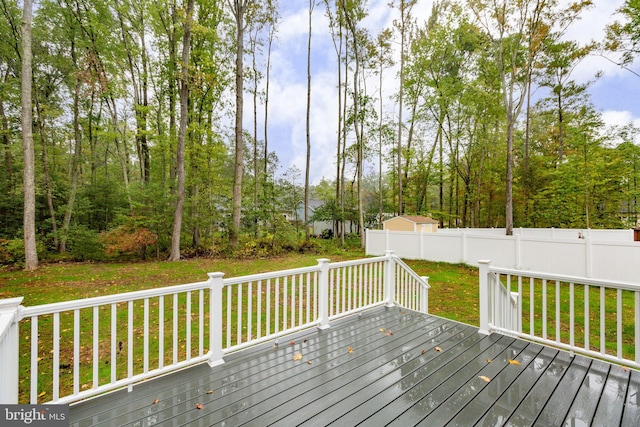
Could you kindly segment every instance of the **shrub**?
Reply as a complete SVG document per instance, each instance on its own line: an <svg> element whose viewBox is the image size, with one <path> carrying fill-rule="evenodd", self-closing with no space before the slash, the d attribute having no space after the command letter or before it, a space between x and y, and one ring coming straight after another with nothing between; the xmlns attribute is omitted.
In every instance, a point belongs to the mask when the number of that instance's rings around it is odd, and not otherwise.
<svg viewBox="0 0 640 427"><path fill-rule="evenodd" d="M129 255L134 255L144 259L146 255L147 248L156 244L158 238L156 234L144 227L136 227L129 225L123 225L101 235L101 240L104 244L106 254L110 256Z"/></svg>
<svg viewBox="0 0 640 427"><path fill-rule="evenodd" d="M14 265L18 266L24 264L25 257L24 248L24 243L22 239L0 239L0 265Z"/></svg>
<svg viewBox="0 0 640 427"><path fill-rule="evenodd" d="M85 226L80 225L72 228L69 230L67 242L67 252L77 261L99 261L104 260L105 256L104 247L100 240L100 235L97 231L89 229Z"/></svg>

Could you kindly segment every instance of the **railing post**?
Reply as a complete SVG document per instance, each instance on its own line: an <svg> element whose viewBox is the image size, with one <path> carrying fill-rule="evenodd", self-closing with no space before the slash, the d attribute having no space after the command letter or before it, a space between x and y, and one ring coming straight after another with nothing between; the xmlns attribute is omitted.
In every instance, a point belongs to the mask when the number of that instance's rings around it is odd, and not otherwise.
<svg viewBox="0 0 640 427"><path fill-rule="evenodd" d="M212 367L224 363L223 357L222 340L222 315L222 290L224 286L223 277L225 273L219 272L208 273L210 286L210 347L208 364Z"/></svg>
<svg viewBox="0 0 640 427"><path fill-rule="evenodd" d="M19 393L19 335L20 307L23 297L17 297L0 301L0 385L0 403L5 404L17 404Z"/></svg>
<svg viewBox="0 0 640 427"><path fill-rule="evenodd" d="M423 279L427 285L427 286L421 286L420 289L420 311L423 313L428 314L428 284L429 277L427 276L422 276L422 280Z"/></svg>
<svg viewBox="0 0 640 427"><path fill-rule="evenodd" d="M318 288L318 305L319 329L326 329L330 327L329 322L329 263L329 259L323 258L317 260L319 269Z"/></svg>
<svg viewBox="0 0 640 427"><path fill-rule="evenodd" d="M387 259L385 263L384 291L386 304L385 302L386 307L391 307L395 305L395 287L396 283L395 272L395 258L394 251L390 250L386 250L385 252Z"/></svg>
<svg viewBox="0 0 640 427"><path fill-rule="evenodd" d="M490 260L478 260L479 268L479 304L480 326L479 332L483 334L490 334L489 320L490 318L490 308L489 269L491 262Z"/></svg>

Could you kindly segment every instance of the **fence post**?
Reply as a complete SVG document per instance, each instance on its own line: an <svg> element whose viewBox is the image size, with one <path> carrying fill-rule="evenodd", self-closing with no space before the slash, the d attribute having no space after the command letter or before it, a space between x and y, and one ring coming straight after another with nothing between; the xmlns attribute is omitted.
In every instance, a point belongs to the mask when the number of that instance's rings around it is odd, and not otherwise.
<svg viewBox="0 0 640 427"><path fill-rule="evenodd" d="M593 259L592 244L591 237L589 236L585 238L585 255L586 269L585 274L587 278L591 278L593 275Z"/></svg>
<svg viewBox="0 0 640 427"><path fill-rule="evenodd" d="M17 297L0 301L0 385L0 403L5 404L17 404L19 393L19 327L21 304L23 297Z"/></svg>
<svg viewBox="0 0 640 427"><path fill-rule="evenodd" d="M461 237L461 257L460 262L463 263L467 263L466 256L467 258L467 245L466 232L462 230Z"/></svg>
<svg viewBox="0 0 640 427"><path fill-rule="evenodd" d="M479 332L483 334L490 334L489 320L490 318L490 299L489 269L491 262L490 260L478 260L479 268L479 305L480 327Z"/></svg>
<svg viewBox="0 0 640 427"><path fill-rule="evenodd" d="M319 269L318 288L318 305L319 329L326 329L330 327L329 322L329 269L329 259L323 258L317 260Z"/></svg>
<svg viewBox="0 0 640 427"><path fill-rule="evenodd" d="M387 259L385 263L384 291L386 304L385 302L386 307L391 307L395 305L395 286L396 282L395 273L395 260L394 251L390 250L386 250L385 252Z"/></svg>
<svg viewBox="0 0 640 427"><path fill-rule="evenodd" d="M224 363L223 357L222 340L222 315L222 290L224 286L223 277L225 273L219 272L208 273L210 286L210 347L208 364L213 367ZM227 309L231 309L229 306Z"/></svg>
<svg viewBox="0 0 640 427"><path fill-rule="evenodd" d="M428 314L428 289L429 291L428 283L429 277L427 276L422 276L422 278L425 282L427 286L421 286L420 289L420 311L423 313Z"/></svg>
<svg viewBox="0 0 640 427"><path fill-rule="evenodd" d="M515 268L520 270L521 266L521 234L516 234L515 237Z"/></svg>

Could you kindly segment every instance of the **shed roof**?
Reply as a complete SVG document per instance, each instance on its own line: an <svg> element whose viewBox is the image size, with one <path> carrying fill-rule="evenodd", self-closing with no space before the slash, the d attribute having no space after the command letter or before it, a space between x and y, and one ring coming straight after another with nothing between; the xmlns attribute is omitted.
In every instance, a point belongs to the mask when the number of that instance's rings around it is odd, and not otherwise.
<svg viewBox="0 0 640 427"><path fill-rule="evenodd" d="M394 219L399 218L413 222L417 224L437 224L440 222L432 218L424 216L418 215L400 215L402 216L397 216L388 220L384 221L385 223Z"/></svg>

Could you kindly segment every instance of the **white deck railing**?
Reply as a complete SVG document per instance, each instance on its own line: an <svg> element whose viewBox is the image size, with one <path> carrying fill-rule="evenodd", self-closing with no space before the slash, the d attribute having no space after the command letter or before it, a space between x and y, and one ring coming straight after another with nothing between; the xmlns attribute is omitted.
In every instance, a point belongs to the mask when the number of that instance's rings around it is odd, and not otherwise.
<svg viewBox="0 0 640 427"><path fill-rule="evenodd" d="M209 273L209 281L30 307L21 307L22 297L0 301L0 403L71 403L195 364L206 361L212 366L223 362L225 354L309 327L329 328L331 320L379 305L399 305L427 313L428 279L420 277L390 251L383 257L333 263L321 258L316 266L224 279L222 273Z"/></svg>
<svg viewBox="0 0 640 427"><path fill-rule="evenodd" d="M492 267L489 261L480 261L480 331L486 333L494 331L629 366L640 368L640 284L619 282Z"/></svg>

